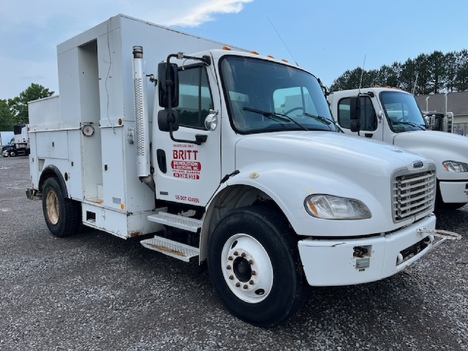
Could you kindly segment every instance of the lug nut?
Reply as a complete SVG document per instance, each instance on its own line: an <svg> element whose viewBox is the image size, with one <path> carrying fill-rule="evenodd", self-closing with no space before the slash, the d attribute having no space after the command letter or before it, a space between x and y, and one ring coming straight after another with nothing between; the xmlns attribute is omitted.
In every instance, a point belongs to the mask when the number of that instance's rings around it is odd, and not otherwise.
<svg viewBox="0 0 468 351"><path fill-rule="evenodd" d="M249 283L250 285L254 285L254 281L252 280L250 280Z"/></svg>
<svg viewBox="0 0 468 351"><path fill-rule="evenodd" d="M254 270L252 270L251 275L257 275L257 272Z"/></svg>
<svg viewBox="0 0 468 351"><path fill-rule="evenodd" d="M232 269L231 265L227 265L226 269L231 270Z"/></svg>
<svg viewBox="0 0 468 351"><path fill-rule="evenodd" d="M247 262L251 265L255 262L253 261L255 260L251 259Z"/></svg>
<svg viewBox="0 0 468 351"><path fill-rule="evenodd" d="M232 276L231 274L229 277L230 280L233 280L234 278L233 274Z"/></svg>
<svg viewBox="0 0 468 351"><path fill-rule="evenodd" d="M232 258L234 257L230 256L229 255L228 260L232 261L234 259Z"/></svg>
<svg viewBox="0 0 468 351"><path fill-rule="evenodd" d="M246 284L244 284L243 289L248 289L248 285Z"/></svg>
<svg viewBox="0 0 468 351"><path fill-rule="evenodd" d="M241 287L239 286L241 285L238 281L235 286L237 287Z"/></svg>
<svg viewBox="0 0 468 351"><path fill-rule="evenodd" d="M235 251L233 254L236 256L240 255L239 254L238 251Z"/></svg>
<svg viewBox="0 0 468 351"><path fill-rule="evenodd" d="M246 257L246 253L244 252L240 255L244 258Z"/></svg>

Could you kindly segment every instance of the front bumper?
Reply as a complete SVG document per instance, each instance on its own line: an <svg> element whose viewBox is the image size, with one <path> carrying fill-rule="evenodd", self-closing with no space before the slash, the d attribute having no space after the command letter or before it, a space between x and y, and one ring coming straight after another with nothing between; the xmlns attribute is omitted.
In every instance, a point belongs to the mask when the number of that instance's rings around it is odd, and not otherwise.
<svg viewBox="0 0 468 351"><path fill-rule="evenodd" d="M298 242L300 255L308 283L312 286L332 286L360 284L380 280L397 273L426 254L432 247L435 238L427 232L435 229L436 217L431 215L409 226L386 235L356 239L329 240L313 239L306 239Z"/></svg>
<svg viewBox="0 0 468 351"><path fill-rule="evenodd" d="M464 181L454 181L448 182L440 181L439 184L441 195L444 203L468 203L468 181L466 180Z"/></svg>

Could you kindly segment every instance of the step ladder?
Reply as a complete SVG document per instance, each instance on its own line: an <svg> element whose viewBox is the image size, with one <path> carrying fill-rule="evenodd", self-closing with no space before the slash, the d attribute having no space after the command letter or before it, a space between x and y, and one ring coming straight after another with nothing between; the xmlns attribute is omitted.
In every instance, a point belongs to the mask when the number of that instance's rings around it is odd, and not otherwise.
<svg viewBox="0 0 468 351"><path fill-rule="evenodd" d="M147 248L181 260L185 262L189 262L191 258L199 255L199 248L194 247L161 237L155 235L155 237L148 239L140 241L143 246Z"/></svg>
<svg viewBox="0 0 468 351"><path fill-rule="evenodd" d="M195 247L172 240L158 236L155 236L154 238L143 240L140 243L147 248L186 262L189 262L191 258L199 255L199 249ZM165 226L172 227L196 233L202 227L202 221L194 218L169 213L162 209L157 209L155 212L147 217L149 221L161 224Z"/></svg>
<svg viewBox="0 0 468 351"><path fill-rule="evenodd" d="M180 215L171 214L160 210L157 210L155 213L148 216L148 220L154 222L159 223L166 226L173 227L197 233L197 230L201 228L202 224L202 220L200 220L193 218Z"/></svg>

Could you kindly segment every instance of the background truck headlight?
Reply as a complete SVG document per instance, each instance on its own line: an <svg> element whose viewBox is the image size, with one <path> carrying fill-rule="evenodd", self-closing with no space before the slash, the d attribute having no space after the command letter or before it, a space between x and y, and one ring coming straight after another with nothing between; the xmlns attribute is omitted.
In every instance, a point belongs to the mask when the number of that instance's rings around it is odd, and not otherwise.
<svg viewBox="0 0 468 351"><path fill-rule="evenodd" d="M317 194L307 196L304 202L304 205L307 211L311 216L324 219L367 219L372 217L371 212L364 203L356 199L344 198L331 195Z"/></svg>
<svg viewBox="0 0 468 351"><path fill-rule="evenodd" d="M466 163L454 161L444 161L442 164L446 171L451 172L458 172L456 173L464 172L468 172L468 164Z"/></svg>

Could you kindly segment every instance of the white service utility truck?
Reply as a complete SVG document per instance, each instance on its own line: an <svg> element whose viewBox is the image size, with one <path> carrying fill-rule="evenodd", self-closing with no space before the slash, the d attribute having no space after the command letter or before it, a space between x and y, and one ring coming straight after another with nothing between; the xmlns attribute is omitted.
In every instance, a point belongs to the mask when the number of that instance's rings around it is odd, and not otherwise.
<svg viewBox="0 0 468 351"><path fill-rule="evenodd" d="M344 135L335 126L322 90L315 76L289 63L266 56L224 48L218 43L124 16L118 15L58 46L59 95L30 103L30 167L32 187L26 191L30 199L41 197L45 221L52 234L61 237L73 234L81 224L127 239L152 233L154 237L143 237L141 243L146 247L188 262L194 256L207 265L215 291L231 313L255 325L269 327L284 321L298 309L307 295L307 287L357 284L379 280L397 273L423 256L438 243L433 212L435 197L435 165L430 159L392 146Z"/></svg>
<svg viewBox="0 0 468 351"><path fill-rule="evenodd" d="M329 94L328 99L332 113L338 124L345 133L357 135L370 139L379 140L418 153L434 160L437 168L437 196L436 205L441 207L457 209L468 203L468 138L450 133L429 130L424 117L415 100L413 95L400 89L375 87L371 88L337 91Z"/></svg>

